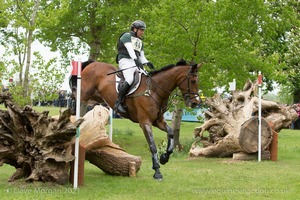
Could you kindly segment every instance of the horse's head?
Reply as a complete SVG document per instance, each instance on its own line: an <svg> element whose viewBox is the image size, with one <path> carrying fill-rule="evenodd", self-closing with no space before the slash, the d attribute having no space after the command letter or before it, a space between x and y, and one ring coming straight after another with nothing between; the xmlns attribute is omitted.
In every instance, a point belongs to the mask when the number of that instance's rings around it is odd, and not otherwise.
<svg viewBox="0 0 300 200"><path fill-rule="evenodd" d="M181 91L184 98L185 103L187 107L191 107L194 108L199 104L201 103L201 99L199 98L198 89L198 69L199 69L201 65L199 64L195 64L190 66L190 70L189 70L184 78L182 79L178 85L178 86Z"/></svg>

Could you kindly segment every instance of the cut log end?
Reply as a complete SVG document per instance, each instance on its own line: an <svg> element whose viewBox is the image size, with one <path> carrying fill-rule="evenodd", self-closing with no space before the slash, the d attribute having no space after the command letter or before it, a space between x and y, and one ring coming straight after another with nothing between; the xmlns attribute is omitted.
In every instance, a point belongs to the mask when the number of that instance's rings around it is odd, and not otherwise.
<svg viewBox="0 0 300 200"><path fill-rule="evenodd" d="M135 177L136 176L137 168L136 162L129 162L129 176L131 177Z"/></svg>
<svg viewBox="0 0 300 200"><path fill-rule="evenodd" d="M252 117L244 123L241 127L239 138L239 143L243 150L247 153L254 153L258 151L258 137L259 133L258 129L259 119L258 117ZM261 120L261 149L264 150L268 147L272 140L272 137L273 133L271 128L268 122L263 118Z"/></svg>

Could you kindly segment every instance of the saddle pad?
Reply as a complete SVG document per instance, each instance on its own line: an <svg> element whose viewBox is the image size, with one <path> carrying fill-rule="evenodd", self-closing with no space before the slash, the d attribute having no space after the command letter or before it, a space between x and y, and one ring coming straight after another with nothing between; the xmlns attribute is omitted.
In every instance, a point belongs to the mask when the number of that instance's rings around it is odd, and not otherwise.
<svg viewBox="0 0 300 200"><path fill-rule="evenodd" d="M137 71L136 72L135 74L134 72L134 79L133 83L130 88L127 94L127 96L135 92L139 86L141 81L141 77L142 73ZM124 81L125 80L123 76L122 77L121 79L117 74L115 75L116 79L116 90L118 94L119 92L119 83Z"/></svg>

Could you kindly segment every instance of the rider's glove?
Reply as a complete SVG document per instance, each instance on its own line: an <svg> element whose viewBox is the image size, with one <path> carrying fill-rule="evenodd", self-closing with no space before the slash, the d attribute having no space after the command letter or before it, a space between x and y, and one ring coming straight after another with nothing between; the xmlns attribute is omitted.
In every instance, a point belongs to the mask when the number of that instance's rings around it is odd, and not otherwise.
<svg viewBox="0 0 300 200"><path fill-rule="evenodd" d="M136 66L140 69L144 69L143 66L143 65L138 59L134 59Z"/></svg>
<svg viewBox="0 0 300 200"><path fill-rule="evenodd" d="M150 69L154 70L155 69L154 65L150 62L146 63L146 64Z"/></svg>

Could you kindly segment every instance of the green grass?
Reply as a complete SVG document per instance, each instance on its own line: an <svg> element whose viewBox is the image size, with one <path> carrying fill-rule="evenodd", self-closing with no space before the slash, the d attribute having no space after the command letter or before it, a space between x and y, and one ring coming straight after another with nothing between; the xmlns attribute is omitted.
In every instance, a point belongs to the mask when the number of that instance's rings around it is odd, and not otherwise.
<svg viewBox="0 0 300 200"><path fill-rule="evenodd" d="M187 153L174 153L167 164L161 167L161 171L164 176L164 181L157 181L152 178L153 173L150 153L145 138L138 124L135 124L125 119L114 119L113 124L114 128L113 141L125 149L128 153L142 157L142 166L136 177L124 177L107 175L93 165L86 161L85 164L85 175L84 186L74 191L71 184L62 186L51 183L43 183L39 182L31 183L25 183L23 179L10 183L6 181L16 169L6 164L0 168L0 191L1 199L107 199L181 199L284 199L300 199L300 131L296 130L282 130L279 134L279 143L278 162L266 161L259 162L253 161L232 162L229 158L205 158L189 159ZM193 136L193 129L201 124L183 122L181 128L181 142L184 146L187 152ZM158 129L154 128L154 136L157 144L166 139L166 134Z"/></svg>

